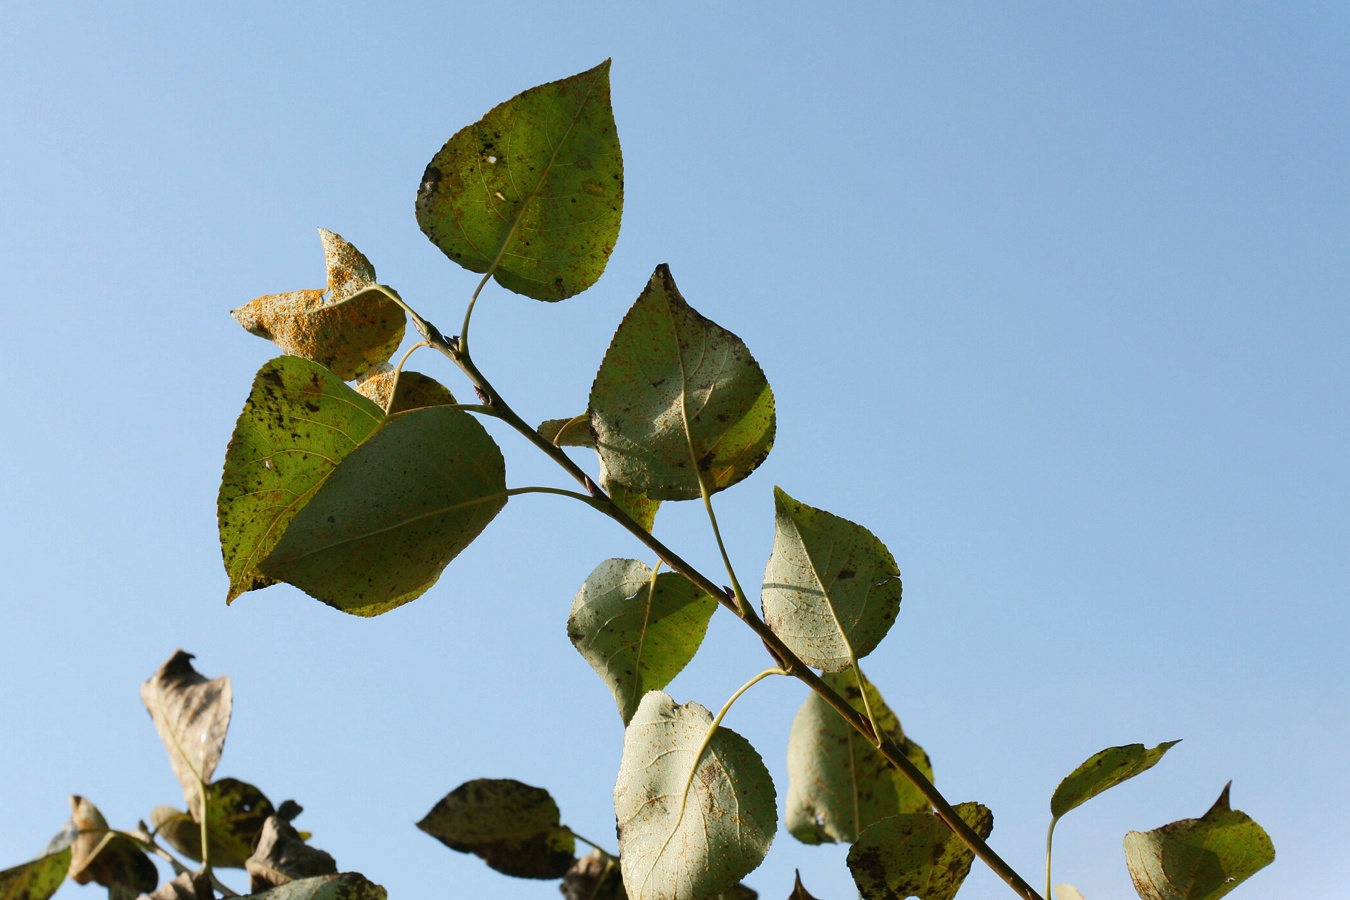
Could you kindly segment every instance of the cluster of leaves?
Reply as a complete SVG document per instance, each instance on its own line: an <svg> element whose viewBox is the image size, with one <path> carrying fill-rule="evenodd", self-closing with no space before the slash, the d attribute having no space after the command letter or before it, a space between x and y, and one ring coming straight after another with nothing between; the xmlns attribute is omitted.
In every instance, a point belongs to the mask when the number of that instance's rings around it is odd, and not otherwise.
<svg viewBox="0 0 1350 900"><path fill-rule="evenodd" d="M145 895L150 900L212 900L240 895L216 879L217 868L245 869L251 882L245 900L386 900L386 891L357 873L339 873L333 856L306 843L308 835L296 831L291 822L302 810L292 799L275 806L258 787L235 778L212 779L221 758L232 711L233 696L230 680L224 676L208 680L192 667L191 655L179 649L142 687L141 695L169 755L170 763L183 789L187 811L161 804L131 832L112 829L96 806L84 797L71 796L72 818L36 860L0 872L0 897L4 900L48 900L67 878L81 884L96 883L107 887L110 900L128 900ZM160 885L155 856L170 864L176 877ZM182 860L201 863L195 870Z"/></svg>
<svg viewBox="0 0 1350 900"><path fill-rule="evenodd" d="M505 779L468 781L440 801L418 826L457 851L473 853L507 875L561 879L567 896L679 900L755 896L740 881L763 861L779 826L777 789L758 751L721 722L736 699L764 677L793 676L812 689L789 734L785 825L800 842L848 842L848 864L863 898L954 897L977 855L1026 900L1039 894L987 845L994 816L980 803L950 804L934 786L931 762L860 667L895 625L903 594L899 566L883 542L867 528L775 490L774 540L755 607L722 543L712 497L750 476L770 453L776 433L775 395L743 340L700 314L682 296L668 267L659 265L616 329L581 414L530 425L498 393L470 355L470 315L488 281L537 300L559 302L598 281L618 236L623 200L622 158L609 100L609 62L578 75L527 90L453 136L429 163L417 194L416 215L423 232L451 259L482 277L468 304L459 336L447 338L390 288L376 283L373 265L345 239L322 231L328 287L262 297L234 312L240 324L286 351L259 370L227 450L218 508L228 599L283 581L342 611L368 617L419 598L514 496L539 490L571 496L613 519L651 550L657 560L608 559L596 566L577 593L566 622L569 638L610 690L626 731L614 792L618 850L576 857L576 840L547 791ZM1217 898L1274 858L1268 837L1249 818L1228 808L1227 792L1206 816L1126 838L1127 861L1142 898ZM721 607L761 637L772 663L714 713L695 702L679 703L663 690L695 657L711 616ZM661 503L701 500L732 586L720 587L653 534ZM1051 828L1070 809L1153 765L1171 745L1114 747L1089 759L1053 794ZM583 490L507 485L504 456L477 416L496 417L557 463ZM479 402L463 403L433 378L390 364L410 320L421 338L410 350L433 348L459 368ZM203 762L182 766L162 725L190 810L163 822L199 822L202 835L229 834ZM594 449L599 467L594 479L568 453L574 446ZM238 860L243 847L221 847L218 858ZM792 897L811 897L798 880Z"/></svg>

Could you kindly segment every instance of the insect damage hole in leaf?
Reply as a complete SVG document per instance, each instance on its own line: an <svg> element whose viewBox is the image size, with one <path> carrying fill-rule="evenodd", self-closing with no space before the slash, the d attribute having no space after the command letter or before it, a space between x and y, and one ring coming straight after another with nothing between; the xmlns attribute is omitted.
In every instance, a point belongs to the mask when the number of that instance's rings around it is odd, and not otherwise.
<svg viewBox="0 0 1350 900"><path fill-rule="evenodd" d="M424 173L416 201L417 220L424 234L449 257L472 272L489 273L506 289L539 300L558 301L586 290L600 278L618 237L623 201L622 157L610 101L609 60L598 66L569 78L531 88L492 109L482 119L456 133L431 160Z"/></svg>

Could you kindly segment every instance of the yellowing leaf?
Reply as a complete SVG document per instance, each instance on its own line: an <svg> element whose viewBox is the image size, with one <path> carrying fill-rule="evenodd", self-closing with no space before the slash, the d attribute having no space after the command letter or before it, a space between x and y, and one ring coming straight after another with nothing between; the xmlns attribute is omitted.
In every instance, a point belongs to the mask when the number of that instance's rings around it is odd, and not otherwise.
<svg viewBox="0 0 1350 900"><path fill-rule="evenodd" d="M26 863L0 871L0 900L48 900L59 888L66 878L71 858L71 849L67 847Z"/></svg>

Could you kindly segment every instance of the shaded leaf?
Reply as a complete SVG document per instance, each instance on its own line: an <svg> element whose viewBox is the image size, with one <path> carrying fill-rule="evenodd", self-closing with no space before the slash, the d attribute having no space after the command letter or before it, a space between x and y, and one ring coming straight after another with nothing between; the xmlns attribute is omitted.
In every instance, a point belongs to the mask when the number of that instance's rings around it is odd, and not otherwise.
<svg viewBox="0 0 1350 900"><path fill-rule="evenodd" d="M256 846L266 819L275 813L272 804L257 787L234 778L226 778L208 785L207 793L208 838L210 842L212 867L242 868ZM160 806L151 813L151 823L156 833L187 858L201 861L201 824L188 814L172 807Z"/></svg>
<svg viewBox="0 0 1350 900"><path fill-rule="evenodd" d="M310 595L345 612L366 616L378 615L418 597L436 581L447 564L475 539L506 503L505 464L498 447L479 422L468 414L445 405L411 410L387 418L376 432L342 461L293 520L269 556L257 567L266 576L295 585Z"/></svg>
<svg viewBox="0 0 1350 900"><path fill-rule="evenodd" d="M743 480L764 460L771 448L776 430L773 395L761 368L738 337L695 312L680 294L667 266L662 264L618 327L598 372L589 399L592 428L608 480L658 501L700 498L700 476L711 494Z"/></svg>
<svg viewBox="0 0 1350 900"><path fill-rule="evenodd" d="M1052 817L1056 820L1093 797L1147 770L1157 763L1168 750L1180 741L1169 741L1150 749L1139 743L1108 748L1095 754L1079 766L1059 784L1051 798Z"/></svg>
<svg viewBox="0 0 1350 900"><path fill-rule="evenodd" d="M975 854L932 812L903 814L882 820L867 828L849 850L847 862L864 900L899 900L912 896L925 900L951 900L968 874ZM956 813L984 839L992 832L993 816L987 808L976 802L955 805Z"/></svg>
<svg viewBox="0 0 1350 900"><path fill-rule="evenodd" d="M450 391L434 379L409 369L397 374L389 363L381 363L355 381L355 389L389 414L422 407L442 405L453 405L457 402Z"/></svg>
<svg viewBox="0 0 1350 900"><path fill-rule="evenodd" d="M788 767L789 785L786 804L786 825L791 834L805 843L852 842L872 823L899 813L926 812L931 807L919 791L834 709L812 691L806 699L793 722L788 745ZM866 683L867 699L878 726L931 781L932 764L923 749L904 735L899 721L873 684ZM823 680L864 716L867 710L855 671L824 674Z"/></svg>
<svg viewBox="0 0 1350 900"><path fill-rule="evenodd" d="M215 896L209 877L202 873L183 872L170 881L164 883L152 893L148 895L147 900L214 900Z"/></svg>
<svg viewBox="0 0 1350 900"><path fill-rule="evenodd" d="M258 564L270 554L294 517L338 464L384 420L383 412L322 366L293 356L275 358L261 367L229 443L217 502L220 538L226 571L230 579L227 603L242 594L277 582L258 571Z"/></svg>
<svg viewBox="0 0 1350 900"><path fill-rule="evenodd" d="M232 711L232 687L227 675L209 681L191 666L192 655L180 649L141 687L141 697L150 713L160 737L168 752L171 765L183 789L190 813L200 822L202 814L202 786L209 783L220 760Z"/></svg>
<svg viewBox="0 0 1350 900"><path fill-rule="evenodd" d="M0 872L0 900L48 900L59 888L66 878L71 861L71 851L68 847Z"/></svg>
<svg viewBox="0 0 1350 900"><path fill-rule="evenodd" d="M387 890L357 873L342 873L299 879L265 891L251 894L240 900L387 900Z"/></svg>
<svg viewBox="0 0 1350 900"><path fill-rule="evenodd" d="M622 881L620 866L618 860L598 850L594 850L577 860L563 878L560 889L565 900L628 900Z"/></svg>
<svg viewBox="0 0 1350 900"><path fill-rule="evenodd" d="M439 801L416 826L454 850L480 856L492 869L520 878L550 879L565 876L575 863L575 841L571 832L561 825L558 807L548 791L509 779L477 779L461 785Z"/></svg>
<svg viewBox="0 0 1350 900"><path fill-rule="evenodd" d="M353 380L391 357L402 340L406 325L405 312L393 298L392 290L374 284L374 270L362 254L336 234L320 230L328 265L328 291L302 290L259 297L230 313L250 333L272 341L288 354L303 357L328 368L342 380Z"/></svg>
<svg viewBox="0 0 1350 900"><path fill-rule="evenodd" d="M619 507L650 533L661 501L651 499L614 481L604 468L602 457L601 462L602 469L599 485ZM544 422L537 428L542 437L558 446L572 446L596 448L595 438L591 432L588 416L579 416L571 419L551 419Z"/></svg>
<svg viewBox="0 0 1350 900"><path fill-rule="evenodd" d="M622 870L626 891L633 900L700 900L728 890L763 861L777 829L777 812L773 782L760 756L742 736L721 726L709 734L713 716L697 703L678 705L666 694L655 690L646 694L626 730L621 765L614 793Z"/></svg>
<svg viewBox="0 0 1350 900"><path fill-rule="evenodd" d="M109 888L111 897L132 896L153 890L158 883L158 871L153 861L129 838L112 832L103 816L91 802L81 796L72 796L70 800L72 808L71 827L77 832L70 846L70 864L67 876L79 884L97 883Z"/></svg>
<svg viewBox="0 0 1350 900"><path fill-rule="evenodd" d="M589 417L584 415L571 418L549 419L540 424L537 430L542 437L556 446L596 447L595 439L589 428Z"/></svg>
<svg viewBox="0 0 1350 900"><path fill-rule="evenodd" d="M612 559L601 563L590 575L574 599L567 624L569 639L611 690L623 722L628 723L646 691L663 689L691 661L702 641L717 601L678 573L668 572L653 576L652 570L638 560Z"/></svg>
<svg viewBox="0 0 1350 900"><path fill-rule="evenodd" d="M289 821L274 814L265 821L256 847L243 866L250 875L250 890L255 892L313 876L337 874L336 862L330 854L307 844Z"/></svg>
<svg viewBox="0 0 1350 900"><path fill-rule="evenodd" d="M802 883L800 876L800 872L796 870L794 888L791 894L789 895L788 900L818 900L807 891Z"/></svg>
<svg viewBox="0 0 1350 900"><path fill-rule="evenodd" d="M493 108L481 120L457 132L434 157L425 170L416 201L417 220L424 234L449 257L472 272L491 273L504 288L535 299L557 301L586 290L601 276L619 233L623 196L622 158L610 103L609 60L597 67L569 78L532 88Z"/></svg>
<svg viewBox="0 0 1350 900"><path fill-rule="evenodd" d="M798 502L775 486L775 543L766 569L762 594L764 620L805 663L825 671L842 671L871 652L885 636L898 615L902 592L898 566L888 549L872 532L853 522Z"/></svg>
<svg viewBox="0 0 1350 900"><path fill-rule="evenodd" d="M609 496L614 503L649 533L651 532L661 501L652 499L638 492L611 481L606 473L602 472L600 486Z"/></svg>
<svg viewBox="0 0 1350 900"><path fill-rule="evenodd" d="M1201 819L1184 819L1148 832L1129 832L1124 839L1127 865L1136 890L1143 900L1218 900L1275 859L1275 852L1272 841L1262 827L1243 812L1231 809L1229 797L1231 781L1211 809Z"/></svg>

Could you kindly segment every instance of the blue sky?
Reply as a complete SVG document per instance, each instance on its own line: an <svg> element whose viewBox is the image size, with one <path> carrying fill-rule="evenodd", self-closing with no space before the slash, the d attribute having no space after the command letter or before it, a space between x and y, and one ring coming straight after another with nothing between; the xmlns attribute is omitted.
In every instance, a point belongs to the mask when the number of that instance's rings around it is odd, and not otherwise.
<svg viewBox="0 0 1350 900"><path fill-rule="evenodd" d="M226 605L213 508L226 441L268 344L239 330L227 311L262 294L322 285L318 226L343 234L424 315L451 331L474 284L418 232L411 205L424 165L450 135L517 91L613 59L613 101L626 160L623 231L605 277L590 292L556 306L491 291L473 320L477 361L527 419L577 413L614 327L658 263L667 262L692 306L746 340L778 398L779 441L760 473L717 500L742 581L753 584L772 545L772 486L869 527L900 561L906 592L897 627L867 665L953 801L980 800L995 810L994 846L1038 885L1050 791L1081 759L1110 744L1185 739L1155 771L1071 814L1057 831L1056 874L1095 900L1132 897L1119 842L1124 833L1203 813L1230 778L1235 802L1271 832L1279 859L1238 895L1331 896L1343 887L1350 702L1350 473L1350 256L1350 16L1341 4L852 4L408 4L12 3L0 10L0 268L9 289L0 336L12 390L0 451L0 548L6 647L0 665L0 868L31 858L67 818L66 795L84 793L122 826L182 798L136 690L177 646L197 654L201 671L234 677L237 711L221 771L302 803L315 842L401 897L556 897L553 884L508 881L411 827L446 791L475 776L512 777L551 789L575 830L609 843L621 728L606 690L564 638L567 607L589 570L606 557L647 556L624 534L562 498L518 497L424 599L373 621L348 618L283 586ZM753 637L718 615L701 658L669 690L713 708L766 663ZM787 895L794 867L821 898L852 896L840 849L804 847L783 833L750 883L766 898ZM726 720L759 748L785 793L784 742L803 689L770 681L744 697ZM663 509L658 533L711 571L717 554L697 509ZM497 431L513 486L562 483L511 436ZM978 863L963 898L1010 896ZM434 358L414 366L455 381Z"/></svg>

